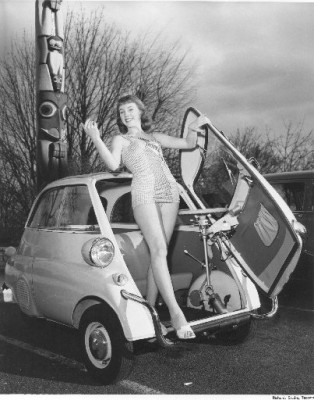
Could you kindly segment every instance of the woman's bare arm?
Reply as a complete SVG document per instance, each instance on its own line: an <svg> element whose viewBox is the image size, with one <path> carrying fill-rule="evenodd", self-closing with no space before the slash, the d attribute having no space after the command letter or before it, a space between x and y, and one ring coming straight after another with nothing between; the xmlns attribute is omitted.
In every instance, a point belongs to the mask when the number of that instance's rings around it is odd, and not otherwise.
<svg viewBox="0 0 314 400"><path fill-rule="evenodd" d="M122 146L122 140L121 136L115 136L112 141L112 150L110 151L101 138L96 122L92 121L89 119L84 123L86 124L81 124L86 134L90 137L94 144L101 158L105 163L109 169L113 171L119 168L121 160Z"/></svg>
<svg viewBox="0 0 314 400"><path fill-rule="evenodd" d="M185 138L181 138L170 136L160 133L155 133L154 136L160 143L164 147L168 148L185 149L191 149L197 147L197 134L204 131L200 128L205 125L208 120L208 118L203 115L199 116L196 120L191 123L188 128L188 133Z"/></svg>

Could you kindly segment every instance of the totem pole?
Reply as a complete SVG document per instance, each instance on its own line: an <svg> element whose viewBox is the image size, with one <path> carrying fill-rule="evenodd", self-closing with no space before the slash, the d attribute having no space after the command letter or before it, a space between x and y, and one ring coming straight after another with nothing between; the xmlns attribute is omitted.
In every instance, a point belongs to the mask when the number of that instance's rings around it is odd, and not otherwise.
<svg viewBox="0 0 314 400"><path fill-rule="evenodd" d="M37 116L37 183L38 191L48 183L54 180L67 175L67 155L66 132L66 104L67 98L64 92L65 81L64 64L64 45L63 22L61 6L62 0L36 0L36 94L37 106L36 110Z"/></svg>

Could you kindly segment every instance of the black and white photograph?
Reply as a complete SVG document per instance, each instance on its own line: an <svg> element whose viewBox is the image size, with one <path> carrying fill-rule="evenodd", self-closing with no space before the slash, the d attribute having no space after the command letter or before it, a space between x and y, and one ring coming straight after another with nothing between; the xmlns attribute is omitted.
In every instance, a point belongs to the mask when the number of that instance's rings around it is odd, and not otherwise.
<svg viewBox="0 0 314 400"><path fill-rule="evenodd" d="M0 397L19 395L131 396L200 397L206 399L229 399L314 400L314 92L314 2L280 1L152 1L0 0L0 175Z"/></svg>

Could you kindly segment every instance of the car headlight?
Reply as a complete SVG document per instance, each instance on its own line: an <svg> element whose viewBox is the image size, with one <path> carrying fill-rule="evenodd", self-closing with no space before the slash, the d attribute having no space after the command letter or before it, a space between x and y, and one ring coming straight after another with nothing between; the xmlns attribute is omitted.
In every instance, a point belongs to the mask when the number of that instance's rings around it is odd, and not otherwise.
<svg viewBox="0 0 314 400"><path fill-rule="evenodd" d="M83 246L81 252L84 259L86 263L90 265L102 268L106 267L112 262L114 255L115 251L113 243L107 238L99 237L99 238L88 240Z"/></svg>

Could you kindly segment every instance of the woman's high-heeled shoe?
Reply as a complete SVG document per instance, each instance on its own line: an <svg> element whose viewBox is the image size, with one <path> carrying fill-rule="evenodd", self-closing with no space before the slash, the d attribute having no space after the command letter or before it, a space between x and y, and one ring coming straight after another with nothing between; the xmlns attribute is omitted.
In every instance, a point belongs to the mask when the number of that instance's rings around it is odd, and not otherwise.
<svg viewBox="0 0 314 400"><path fill-rule="evenodd" d="M194 332L190 326L191 325L185 325L178 329L176 329L176 334L179 339L183 340L194 339L196 336Z"/></svg>
<svg viewBox="0 0 314 400"><path fill-rule="evenodd" d="M182 315L179 314L175 316L175 318L171 321L172 325L175 330L176 334L179 339L184 340L194 339L196 336L194 332L188 323L187 323L183 313L182 314Z"/></svg>

